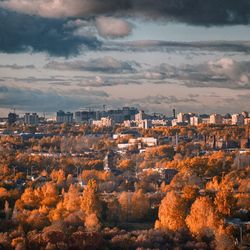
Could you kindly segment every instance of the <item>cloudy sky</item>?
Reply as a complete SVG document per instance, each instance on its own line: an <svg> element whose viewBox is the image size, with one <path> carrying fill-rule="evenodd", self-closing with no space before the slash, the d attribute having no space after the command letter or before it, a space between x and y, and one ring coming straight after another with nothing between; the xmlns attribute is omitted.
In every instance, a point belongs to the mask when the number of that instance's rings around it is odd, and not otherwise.
<svg viewBox="0 0 250 250"><path fill-rule="evenodd" d="M0 0L0 115L5 115L14 107L18 113L29 111L52 113L60 109L73 111L86 108L100 108L105 104L109 108L121 107L125 105L134 106L152 112L171 113L172 108L176 108L177 112L186 111L201 113L250 111L250 0L82 0Z"/></svg>

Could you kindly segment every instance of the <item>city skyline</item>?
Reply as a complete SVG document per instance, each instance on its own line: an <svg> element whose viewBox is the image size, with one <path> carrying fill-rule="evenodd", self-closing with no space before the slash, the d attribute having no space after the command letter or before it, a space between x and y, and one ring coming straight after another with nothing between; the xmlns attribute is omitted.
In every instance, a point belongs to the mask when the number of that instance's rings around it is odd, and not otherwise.
<svg viewBox="0 0 250 250"><path fill-rule="evenodd" d="M67 110L69 109L63 110L61 109L49 112L40 112L35 110L31 111L21 111L17 110L14 108L7 110L8 111L6 115L0 116L0 118L6 118L10 114L15 114L20 117L22 117L27 114L36 114L40 117L49 118L55 118L58 112L62 112L75 115L80 112L87 113L106 113L116 111L122 111L127 108L133 110L135 110L137 114L141 112L151 115L160 116L168 118L173 118L175 113L175 117L179 114L188 114L193 116L197 116L210 115L216 114L227 117L229 115L248 114L249 112L245 110L247 109L241 110L236 111L238 112L227 112L223 113L215 112L193 112L190 110L186 112L182 110L176 110L175 108L171 110L167 110L166 112L151 112L148 110L141 108L143 109L138 109L137 107L127 106L121 107L123 106L115 107L107 107L106 105L102 105L104 106L99 108L97 107L89 107L72 110Z"/></svg>
<svg viewBox="0 0 250 250"><path fill-rule="evenodd" d="M233 113L249 109L250 85L250 33L249 18L250 3L243 1L222 1L219 7L216 0L202 4L195 0L189 1L158 1L158 5L150 1L121 1L104 1L104 5L97 1L88 1L74 0L69 7L67 1L45 1L5 0L0 2L0 115L5 116L14 108L23 113L28 112L52 113L60 109L72 111L86 107L100 108L104 103L110 107L134 106L149 112L171 113L173 108L186 112L207 113Z"/></svg>

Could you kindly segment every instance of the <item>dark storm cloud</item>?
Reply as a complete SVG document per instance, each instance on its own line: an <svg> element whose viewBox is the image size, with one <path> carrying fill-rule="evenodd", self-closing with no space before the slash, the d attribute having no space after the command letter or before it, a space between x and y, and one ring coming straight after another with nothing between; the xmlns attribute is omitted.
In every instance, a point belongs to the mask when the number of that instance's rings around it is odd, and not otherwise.
<svg viewBox="0 0 250 250"><path fill-rule="evenodd" d="M249 0L175 0L73 0L69 1L61 0L2 0L0 3L1 7L17 11L28 14L33 14L48 17L55 17L59 18L64 17L80 17L102 15L110 15L114 14L119 15L124 15L139 16L154 19L166 19L172 21L177 21L199 25L207 25L242 24L248 24L250 20L250 4Z"/></svg>
<svg viewBox="0 0 250 250"><path fill-rule="evenodd" d="M52 11L51 16L39 15L45 0L40 0L39 8L36 12L31 10L38 8L33 6L39 1L25 1L25 3L34 7L32 8L25 5L25 11L22 11L22 1L13 0L11 6L7 8L15 10L18 12L9 11L0 8L0 52L13 53L26 51L45 52L55 56L65 56L76 55L83 49L110 51L154 51L158 50L167 52L174 51L179 49L184 50L226 51L250 53L250 46L249 42L204 42L186 43L155 41L140 41L117 43L112 42L103 44L97 37L98 35L111 38L116 38L126 36L130 34L132 28L127 21L117 17L106 17L92 16L91 19L83 17L84 20L76 19L55 19L58 13L52 13L58 11L63 5L72 4L73 7L76 0L62 2L62 6L58 4L58 8L53 8L49 9L49 5L54 1L46 1L45 11ZM121 10L122 15L129 15L122 10L129 8L135 12L135 15L141 15L140 4L136 0L137 4L131 3L117 5L114 10ZM78 0L80 7L87 2L91 7L93 2ZM110 6L115 5L115 2L109 1ZM97 7L100 9L95 14L101 13L101 8ZM113 26L107 25L107 23L112 23ZM62 8L67 12L68 8ZM158 2L164 6L162 1ZM17 9L12 6L19 6ZM151 1L145 1L146 4ZM100 2L95 4L99 6ZM70 23L76 25L67 25Z"/></svg>
<svg viewBox="0 0 250 250"><path fill-rule="evenodd" d="M101 72L104 73L135 73L136 71L135 66L138 66L138 64L134 62L129 62L117 60L115 58L108 56L106 56L106 57L94 59L90 59L89 61L70 61L60 62L52 61L45 65L45 68L57 70L79 71Z"/></svg>
<svg viewBox="0 0 250 250"><path fill-rule="evenodd" d="M83 48L94 49L100 45L100 43L95 37L73 36L70 30L65 29L64 25L65 21L57 19L48 19L40 17L21 14L0 9L0 52L11 53L21 52L25 51L44 52L57 56L67 56L76 54Z"/></svg>

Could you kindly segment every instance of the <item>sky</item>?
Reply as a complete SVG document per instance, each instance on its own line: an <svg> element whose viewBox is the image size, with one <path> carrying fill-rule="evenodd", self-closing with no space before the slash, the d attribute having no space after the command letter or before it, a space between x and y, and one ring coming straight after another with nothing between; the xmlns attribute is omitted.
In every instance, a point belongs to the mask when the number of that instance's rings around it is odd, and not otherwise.
<svg viewBox="0 0 250 250"><path fill-rule="evenodd" d="M109 108L119 108L123 106L132 106L151 112L159 112L170 115L174 107L179 112L214 113L233 113L250 110L250 1L244 0L88 0L0 0L0 116L6 116L14 107L18 113L33 112L52 114L58 110L73 111L87 109L100 109L104 104Z"/></svg>

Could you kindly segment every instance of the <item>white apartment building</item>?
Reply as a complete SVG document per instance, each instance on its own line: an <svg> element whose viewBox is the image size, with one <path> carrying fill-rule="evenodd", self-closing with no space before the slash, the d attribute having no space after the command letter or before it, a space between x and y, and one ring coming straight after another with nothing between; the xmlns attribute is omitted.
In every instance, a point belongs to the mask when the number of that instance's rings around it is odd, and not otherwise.
<svg viewBox="0 0 250 250"><path fill-rule="evenodd" d="M210 122L208 123L213 124L222 124L223 123L223 119L221 115L219 114L211 114L210 117L210 121L209 119Z"/></svg>
<svg viewBox="0 0 250 250"><path fill-rule="evenodd" d="M193 126L198 126L201 122L202 124L202 122L201 118L196 116L192 116L191 118L190 116L190 125Z"/></svg>
<svg viewBox="0 0 250 250"><path fill-rule="evenodd" d="M178 113L177 116L177 123L183 123L184 122L185 114L183 113Z"/></svg>

